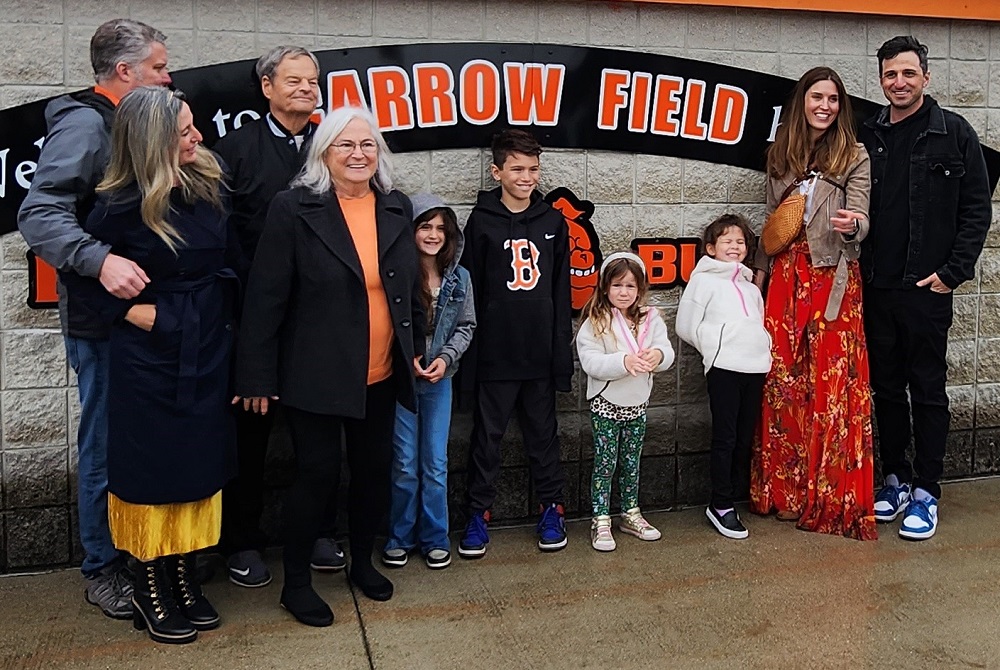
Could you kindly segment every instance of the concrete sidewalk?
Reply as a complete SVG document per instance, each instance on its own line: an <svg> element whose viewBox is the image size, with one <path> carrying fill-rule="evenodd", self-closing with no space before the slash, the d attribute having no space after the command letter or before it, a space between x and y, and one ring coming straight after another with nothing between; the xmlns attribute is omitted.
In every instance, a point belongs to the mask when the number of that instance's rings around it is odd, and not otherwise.
<svg viewBox="0 0 1000 670"><path fill-rule="evenodd" d="M343 575L317 576L315 582L337 617L332 628L311 629L299 624L277 606L281 575L267 588L251 590L230 586L221 570L205 589L225 620L220 630L202 634L194 644L177 647L154 644L127 623L107 619L82 600L83 584L77 570L0 578L0 668L138 668L292 668L464 668L513 670L523 668L1000 668L1000 527L996 514L1000 479L950 484L945 487L939 533L927 543L908 543L897 538L895 525L880 526L881 540L865 543L797 531L792 524L746 515L749 541L726 540L710 529L701 509L649 515L665 536L650 544L616 532L620 548L608 555L590 549L588 523L571 523L569 548L549 556L537 551L532 528L494 530L489 554L478 562L455 561L447 570L432 572L420 560L388 573L397 587L394 599L380 604L351 593ZM281 569L276 553L272 555L271 570Z"/></svg>

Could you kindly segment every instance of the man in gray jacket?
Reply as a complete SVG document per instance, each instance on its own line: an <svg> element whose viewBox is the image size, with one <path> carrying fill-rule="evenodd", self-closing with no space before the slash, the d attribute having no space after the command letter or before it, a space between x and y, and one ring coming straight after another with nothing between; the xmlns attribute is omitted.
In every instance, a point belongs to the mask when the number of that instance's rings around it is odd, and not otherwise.
<svg viewBox="0 0 1000 670"><path fill-rule="evenodd" d="M138 295L149 280L141 268L133 262L110 252L110 246L91 237L81 228L95 201L95 191L110 158L110 128L116 104L127 93L138 86L170 84L164 34L140 22L119 18L100 25L91 40L90 51L97 86L53 100L46 108L47 133L32 184L18 214L18 227L34 254L57 269L61 277L71 273L99 281L107 291L124 300ZM131 587L123 572L124 563L111 538L107 518L107 422L109 342L107 330L59 283L59 310L69 362L78 376L81 410L78 443L79 526L85 557L81 570L87 579L86 599L112 618L131 618Z"/></svg>

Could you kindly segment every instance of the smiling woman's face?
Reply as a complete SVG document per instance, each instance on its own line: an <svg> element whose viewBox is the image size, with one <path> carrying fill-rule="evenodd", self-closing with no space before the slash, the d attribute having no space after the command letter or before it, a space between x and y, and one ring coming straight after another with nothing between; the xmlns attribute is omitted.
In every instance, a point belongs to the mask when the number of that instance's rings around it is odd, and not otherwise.
<svg viewBox="0 0 1000 670"><path fill-rule="evenodd" d="M339 185L356 188L362 184L367 184L376 172L378 160L378 146L367 122L362 119L356 118L351 120L324 153L324 161L328 168L335 188Z"/></svg>

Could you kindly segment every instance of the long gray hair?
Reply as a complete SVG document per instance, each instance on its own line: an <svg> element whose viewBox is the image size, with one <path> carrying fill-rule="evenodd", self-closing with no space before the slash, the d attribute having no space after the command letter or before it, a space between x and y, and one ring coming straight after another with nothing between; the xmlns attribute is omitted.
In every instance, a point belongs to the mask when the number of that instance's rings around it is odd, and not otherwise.
<svg viewBox="0 0 1000 670"><path fill-rule="evenodd" d="M329 112L315 131L303 168L290 184L294 187L302 186L319 196L331 191L332 183L329 169L324 160L324 154L351 121L355 119L360 119L366 122L378 147L376 171L371 180L371 186L383 193L388 193L393 189L391 153L372 114L364 108L347 106Z"/></svg>

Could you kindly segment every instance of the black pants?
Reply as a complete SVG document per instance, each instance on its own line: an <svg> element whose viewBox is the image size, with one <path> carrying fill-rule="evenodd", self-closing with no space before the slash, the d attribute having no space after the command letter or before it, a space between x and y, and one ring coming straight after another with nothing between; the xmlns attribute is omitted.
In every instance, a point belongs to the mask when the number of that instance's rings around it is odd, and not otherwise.
<svg viewBox="0 0 1000 670"><path fill-rule="evenodd" d="M748 491L750 450L757 421L761 412L762 391L766 375L762 373L745 373L713 368L706 374L712 420L712 436L710 460L711 497L710 504L717 509L733 508L736 497Z"/></svg>
<svg viewBox="0 0 1000 670"><path fill-rule="evenodd" d="M553 379L548 377L543 379L504 381L480 381L477 387L470 451L468 492L470 512L477 513L490 509L496 497L495 483L501 467L501 441L513 412L516 408L535 492L541 504L563 503L564 472L561 465L555 408L555 388Z"/></svg>
<svg viewBox="0 0 1000 670"><path fill-rule="evenodd" d="M223 551L228 555L251 549L262 551L268 542L260 527L263 505L267 449L274 422L274 409L265 416L238 408L236 412L238 471L237 477L229 482L223 489L223 510L221 544ZM340 465L338 460L336 469L332 476L333 488L319 533L321 537L334 537L336 530L336 494L340 479Z"/></svg>
<svg viewBox="0 0 1000 670"><path fill-rule="evenodd" d="M937 294L924 287L907 290L864 287L864 312L873 397L883 475L895 474L901 482L909 482L939 498L950 415L946 390L947 366L946 354L948 331L952 323L952 294ZM906 452L911 440L911 414L915 457L912 467Z"/></svg>
<svg viewBox="0 0 1000 670"><path fill-rule="evenodd" d="M370 562L376 533L381 526L388 509L396 394L394 381L390 379L368 386L365 419L354 419L312 413L288 407L286 411L296 457L296 477L287 492L284 507L285 539L284 555L285 585L292 587L307 585L311 582L309 565L312 548L323 520L324 510L335 491L334 475L339 471L341 456L341 430L345 434L346 453L350 474L348 508L348 523L352 566Z"/></svg>

